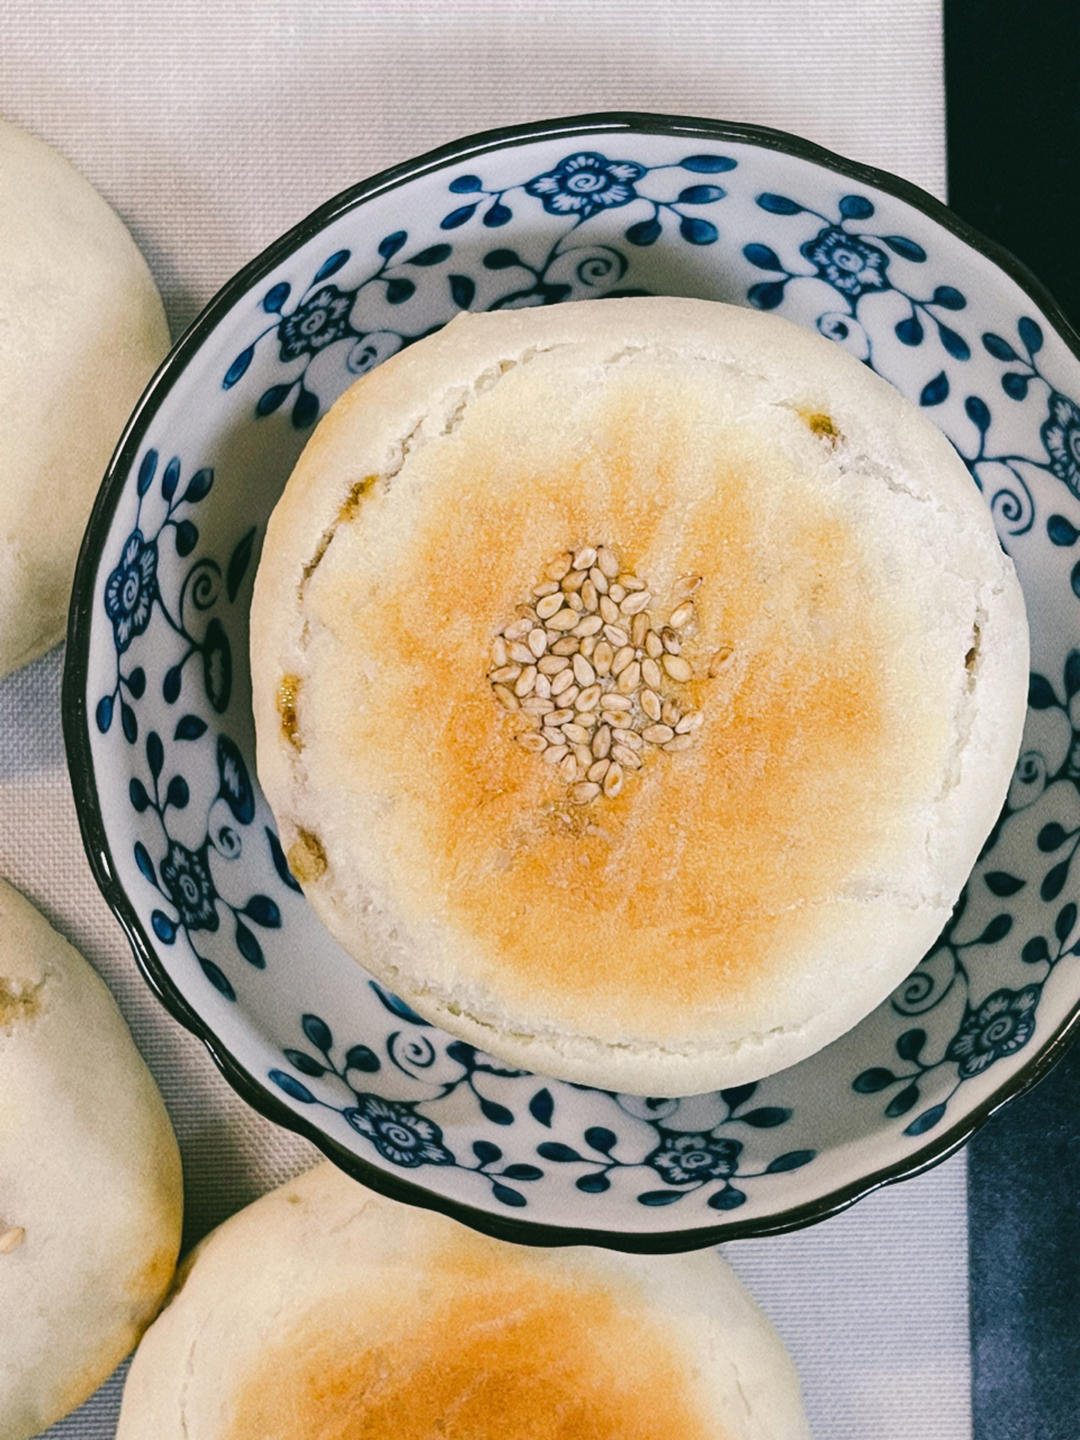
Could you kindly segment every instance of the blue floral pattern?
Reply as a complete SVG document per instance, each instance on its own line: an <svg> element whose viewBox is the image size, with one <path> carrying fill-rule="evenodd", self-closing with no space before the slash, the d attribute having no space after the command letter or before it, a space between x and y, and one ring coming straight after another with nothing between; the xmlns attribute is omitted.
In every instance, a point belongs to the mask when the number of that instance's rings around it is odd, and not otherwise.
<svg viewBox="0 0 1080 1440"><path fill-rule="evenodd" d="M888 257L884 250L848 233L838 225L827 225L814 238L801 246L801 253L811 262L820 277L844 295L854 300L871 291L885 289L890 284L886 275Z"/></svg>
<svg viewBox="0 0 1080 1440"><path fill-rule="evenodd" d="M166 856L160 861L160 874L164 887L178 913L180 924L187 930L217 930L219 923L216 903L216 893L207 862L205 845L196 853L175 840L169 840Z"/></svg>
<svg viewBox="0 0 1080 1440"><path fill-rule="evenodd" d="M576 213L580 219L585 220L602 208L624 206L637 197L633 184L647 172L644 167L633 162L611 161L597 152L585 152L572 155L561 161L554 169L527 182L524 188L526 193L540 198L546 210L561 215Z"/></svg>
<svg viewBox="0 0 1080 1440"><path fill-rule="evenodd" d="M1028 1043L1035 1029L1035 1012L1042 986L1030 985L1019 991L998 989L975 1011L968 1007L962 1027L950 1042L946 1052L946 1059L958 1061L958 1075L965 1079L980 1073L997 1060L1014 1053Z"/></svg>
<svg viewBox="0 0 1080 1440"><path fill-rule="evenodd" d="M1049 398L1049 413L1041 428L1040 434L1048 455L1051 470L1076 496L1080 497L1080 408L1068 397L1052 392Z"/></svg>
<svg viewBox="0 0 1080 1440"><path fill-rule="evenodd" d="M136 527L125 543L119 564L110 574L105 587L105 608L113 626L114 640L118 653L125 651L135 636L144 632L149 624L155 593L157 562L156 544L146 542Z"/></svg>

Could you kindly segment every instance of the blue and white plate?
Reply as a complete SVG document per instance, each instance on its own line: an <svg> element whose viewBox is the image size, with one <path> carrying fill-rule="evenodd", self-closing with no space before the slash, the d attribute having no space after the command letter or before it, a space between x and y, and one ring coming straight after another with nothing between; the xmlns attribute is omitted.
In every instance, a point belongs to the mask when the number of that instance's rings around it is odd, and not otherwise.
<svg viewBox="0 0 1080 1440"><path fill-rule="evenodd" d="M1080 836L1080 343L1037 282L920 190L781 134L733 124L604 114L498 131L461 141L347 190L269 248L226 286L175 348L134 414L106 476L83 548L73 597L63 714L73 784L90 861L150 983L177 1017L204 1041L229 1081L259 1109L310 1137L337 1163L374 1187L523 1242L589 1241L632 1249L678 1249L803 1225L949 1154L1001 1103L1047 1070L1079 1023L1078 851ZM1033 630L1029 724L1008 802L945 934L889 1001L829 1049L770 1079L702 1097L642 1100L520 1073L427 1024L375 983L329 939L289 874L254 772L247 653L251 583L268 514L318 417L356 377L466 308L491 309L639 292L706 296L778 311L851 351L917 403L955 444L991 510L1025 588Z"/></svg>

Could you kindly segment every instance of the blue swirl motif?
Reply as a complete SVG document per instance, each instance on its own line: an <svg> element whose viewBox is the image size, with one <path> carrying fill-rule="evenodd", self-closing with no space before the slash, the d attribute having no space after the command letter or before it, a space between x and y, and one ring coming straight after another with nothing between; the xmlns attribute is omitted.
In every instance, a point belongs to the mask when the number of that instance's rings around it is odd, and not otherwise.
<svg viewBox="0 0 1080 1440"><path fill-rule="evenodd" d="M1036 1031L1037 1009L1048 977L1065 958L1080 954L1077 905L1070 899L1056 909L1047 933L1031 935L1019 947L1019 959L1032 970L1032 981L1018 989L998 988L979 1003L972 1002L965 953L983 946L999 945L1013 932L1014 916L1004 907L969 938L960 939L974 886L979 882L991 896L1002 901L1018 894L1032 881L999 868L982 868L963 895L935 947L892 998L892 1010L902 1017L921 1017L942 1006L957 991L964 999L956 1028L937 1054L926 1057L927 1033L920 1025L903 1031L895 1042L895 1052L904 1065L896 1069L879 1065L861 1072L852 1083L857 1093L893 1092L883 1114L896 1119L915 1109L922 1098L922 1085L931 1074L955 1066L955 1080L947 1094L908 1123L903 1133L918 1137L940 1124L954 1095L968 1081L1027 1046ZM1072 650L1065 663L1061 695L1043 674L1031 674L1028 707L1054 718L1059 737L1057 760L1032 749L1021 754L1007 801L982 853L985 861L1017 816L1044 799L1051 813L1069 815L1080 797L1080 701L1080 650ZM1036 837L1037 850L1049 860L1038 887L1043 904L1054 906L1064 892L1080 843L1080 820L1073 827L1055 820L1041 824Z"/></svg>
<svg viewBox="0 0 1080 1440"><path fill-rule="evenodd" d="M441 1054L425 1033L430 1027L403 1002L371 981L371 990L393 1017L412 1028L394 1030L383 1043L384 1058L367 1045L352 1045L336 1060L332 1028L320 1016L305 1014L300 1025L311 1049L286 1048L283 1053L292 1070L273 1068L268 1078L292 1100L337 1112L383 1159L400 1168L413 1169L426 1165L451 1166L484 1178L497 1202L512 1208L526 1208L529 1198L518 1186L546 1178L550 1171L537 1163L507 1161L503 1148L487 1138L474 1141L468 1163L448 1147L441 1127L428 1111L454 1095L468 1094L483 1120L511 1132L519 1117L491 1093L493 1080L533 1080L526 1071L504 1067L463 1041L452 1040ZM637 1171L645 1183L660 1181L663 1187L640 1190L636 1201L646 1207L667 1206L706 1189L708 1206L719 1211L735 1210L747 1200L746 1190L733 1185L800 1168L816 1158L813 1150L786 1151L755 1172L742 1169L745 1131L779 1127L790 1121L792 1110L781 1106L748 1107L758 1087L752 1083L709 1097L712 1110L707 1127L679 1127L679 1114L688 1101L643 1099L604 1092L614 1108L652 1135L642 1155L640 1141L595 1124L584 1130L580 1150L559 1141L542 1141L535 1146L535 1157L551 1165L576 1168L575 1187L586 1196L609 1191L612 1171ZM454 1066L453 1074L430 1081L433 1092L426 1100L402 1100L371 1092L365 1077L384 1072L387 1065L414 1081L444 1058ZM527 1108L532 1121L550 1130L557 1105L550 1088L531 1088ZM306 1080L329 1081L346 1099L328 1099L316 1094Z"/></svg>
<svg viewBox="0 0 1080 1440"><path fill-rule="evenodd" d="M735 160L719 155L691 155L672 165L649 166L582 150L566 156L551 170L501 190L489 190L478 175L460 174L449 183L449 192L465 199L441 218L442 232L498 230L514 218L515 195L540 203L545 213L567 222L566 228L535 264L510 247L495 247L480 257L484 276L474 277L450 266L456 248L448 240L410 251L408 231L395 231L378 242L374 267L357 279L354 272L364 261L345 248L328 255L291 309L292 286L284 281L275 283L262 298L262 310L273 318L233 360L222 379L223 389L233 388L246 374L262 341L275 336L280 365L297 368L291 377L268 386L256 400L255 415L265 418L291 403L291 424L302 431L314 424L321 410L316 381L309 373L315 360L340 345L346 370L357 376L436 329L459 311L475 307L479 282L494 293L483 296L482 307L490 310L557 303L575 294L628 295L648 292L618 287L630 265L624 252L613 245L579 240L578 233L594 217L632 206L637 217L623 232L629 246L650 247L663 234L665 222L675 222L679 236L691 246L711 245L720 237L716 224L698 211L725 198L725 190L710 179L681 186L673 199L655 197L641 188L652 174L670 191L672 171L710 177L736 168ZM441 321L400 325L392 317L407 310L427 272L423 301L440 309ZM330 281L346 268L355 276L347 287ZM505 274L505 284L493 284L493 277ZM442 276L437 299L433 279Z"/></svg>

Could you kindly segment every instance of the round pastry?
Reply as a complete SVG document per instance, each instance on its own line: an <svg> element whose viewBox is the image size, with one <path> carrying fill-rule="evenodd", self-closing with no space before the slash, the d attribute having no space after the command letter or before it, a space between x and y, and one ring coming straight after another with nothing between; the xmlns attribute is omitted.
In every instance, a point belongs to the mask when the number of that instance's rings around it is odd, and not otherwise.
<svg viewBox="0 0 1080 1440"><path fill-rule="evenodd" d="M0 413L4 418L4 442L0 450L0 676L45 652L63 637L77 551L101 478L125 420L170 343L162 305L147 267L124 225L97 193L56 151L18 128L0 121Z"/></svg>
<svg viewBox="0 0 1080 1440"><path fill-rule="evenodd" d="M0 1440L27 1440L82 1403L125 1357L156 1312L172 1279L180 1242L182 1187L179 1154L162 1101L110 994L94 971L24 898L0 880Z"/></svg>
<svg viewBox="0 0 1080 1440"><path fill-rule="evenodd" d="M513 1063L563 1079L649 1095L682 1094L753 1080L798 1061L840 1035L884 998L936 939L1000 808L1020 742L1029 652L1021 591L983 501L948 441L895 390L829 341L773 316L705 301L637 298L463 317L360 380L330 410L306 448L269 523L251 614L258 771L295 872L318 914L344 947L427 1018Z"/></svg>
<svg viewBox="0 0 1080 1440"><path fill-rule="evenodd" d="M441 1216L380 1198L324 1163L229 1219L187 1261L179 1292L142 1340L125 1383L117 1440L505 1440L810 1440L794 1369L777 1335L720 1256L635 1257L594 1249L530 1250L478 1235Z"/></svg>

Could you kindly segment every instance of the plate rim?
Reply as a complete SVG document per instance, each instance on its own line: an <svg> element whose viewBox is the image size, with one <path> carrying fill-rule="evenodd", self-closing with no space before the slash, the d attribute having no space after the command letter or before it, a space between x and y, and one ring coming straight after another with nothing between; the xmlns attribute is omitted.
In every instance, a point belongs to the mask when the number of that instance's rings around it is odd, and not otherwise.
<svg viewBox="0 0 1080 1440"><path fill-rule="evenodd" d="M543 141L597 133L677 136L739 143L792 155L905 202L994 264L1025 293L1080 363L1080 337L1046 287L1010 252L976 230L923 188L887 171L848 158L782 130L740 122L621 110L579 114L481 131L453 140L347 187L302 218L228 279L182 334L153 375L126 424L104 474L81 543L71 592L61 693L61 718L68 769L83 846L96 884L125 933L139 972L167 1011L203 1045L222 1076L242 1100L266 1118L304 1137L348 1175L385 1196L445 1214L493 1237L535 1246L590 1245L642 1254L685 1252L745 1238L787 1233L832 1217L881 1187L922 1174L956 1153L996 1112L1045 1077L1080 1033L1080 999L1039 1051L1002 1086L944 1132L908 1156L772 1216L659 1232L595 1229L499 1216L385 1171L351 1151L289 1107L233 1055L173 984L115 871L98 795L92 755L87 693L93 591L111 524L147 431L177 380L226 312L261 279L332 222L371 199L428 175L487 153Z"/></svg>

